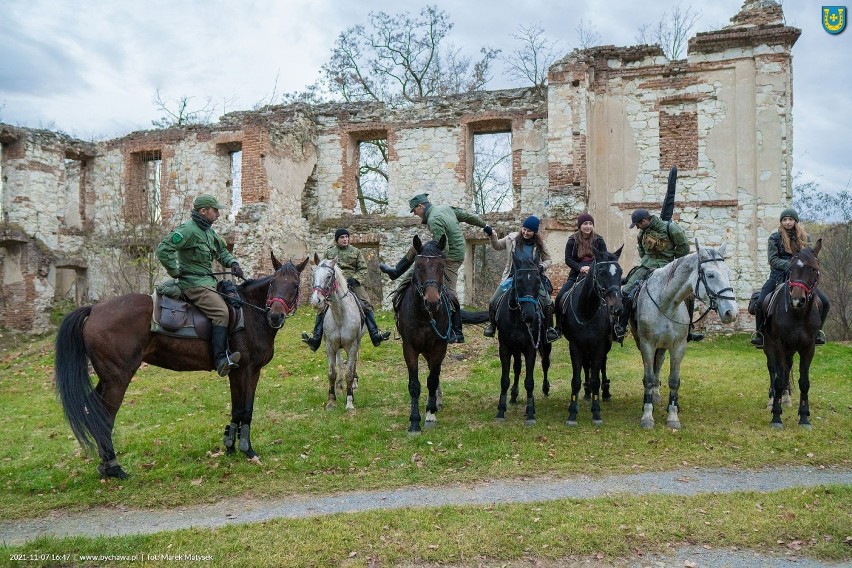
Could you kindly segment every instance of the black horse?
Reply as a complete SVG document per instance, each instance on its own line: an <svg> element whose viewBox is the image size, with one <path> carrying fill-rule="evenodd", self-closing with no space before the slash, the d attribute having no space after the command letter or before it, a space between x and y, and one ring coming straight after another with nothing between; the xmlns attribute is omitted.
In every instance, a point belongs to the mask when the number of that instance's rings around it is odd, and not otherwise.
<svg viewBox="0 0 852 568"><path fill-rule="evenodd" d="M417 434L421 432L419 404L421 385L418 374L419 355L423 355L429 369L427 381L428 394L424 427L432 427L437 423L438 397L441 366L447 351L447 342L451 332L451 313L454 301L454 293L448 291L443 284L446 257L443 251L447 237L442 235L439 242L431 241L424 244L416 234L413 239L413 245L417 253L413 266L413 276L410 283L398 291L398 296L394 298L394 305L396 325L403 344L403 353L408 372L408 386L411 404L408 433Z"/></svg>
<svg viewBox="0 0 852 568"><path fill-rule="evenodd" d="M622 310L621 280L622 270L618 262L623 246L614 253L601 251L602 256L592 263L586 276L578 281L559 303L558 309L562 331L569 344L573 372L572 379L572 388L567 425L577 426L578 395L581 385L581 372L585 371L592 402L591 407L593 423L598 426L603 424L600 403L601 375L605 375L606 359L612 345L611 331L613 318L618 316ZM603 393L605 400L610 397L608 380Z"/></svg>
<svg viewBox="0 0 852 568"><path fill-rule="evenodd" d="M103 477L127 478L117 459L112 440L115 418L133 376L143 362L176 371L211 370L215 368L208 340L167 336L151 332L153 303L151 295L128 294L91 306L81 307L70 313L61 323L56 340L56 386L65 415L77 440L85 447L96 446L101 459L98 469ZM239 298L244 302L245 329L234 333L230 339L231 346L242 354L239 367L230 371L229 377L232 407L231 423L225 428L224 445L231 454L238 439L238 447L249 459L256 456L249 440L255 394L261 370L273 357L275 333L296 310L299 296L300 274L308 262L307 256L300 264L281 264L272 254L272 262L276 272L271 276L246 282L238 287ZM87 359L100 379L94 389L89 377Z"/></svg>
<svg viewBox="0 0 852 568"><path fill-rule="evenodd" d="M551 346L546 340L545 333L547 325L538 301L538 295L541 284L541 276L538 266L538 260L530 258L519 259L517 255L513 257L512 286L499 298L495 317L502 371L501 376L501 390L496 419L502 422L505 418L508 391L510 384L509 368L514 359L515 382L516 386L520 374L521 356L524 360L526 373L524 383L527 394L525 424L535 424L534 381L534 371L537 351L542 352L545 381L547 385L547 371L549 367ZM512 401L517 398L517 391L514 387Z"/></svg>
<svg viewBox="0 0 852 568"><path fill-rule="evenodd" d="M821 326L821 304L817 290L820 273L819 255L823 239L818 239L814 248L804 248L791 258L788 279L764 300L763 311L768 316L764 325L765 351L770 379L769 397L772 407L771 428L782 428L782 395L789 390L790 374L794 354L799 354L799 389L800 393L799 424L805 428L810 428L808 395L810 386L809 369L815 353L815 337Z"/></svg>

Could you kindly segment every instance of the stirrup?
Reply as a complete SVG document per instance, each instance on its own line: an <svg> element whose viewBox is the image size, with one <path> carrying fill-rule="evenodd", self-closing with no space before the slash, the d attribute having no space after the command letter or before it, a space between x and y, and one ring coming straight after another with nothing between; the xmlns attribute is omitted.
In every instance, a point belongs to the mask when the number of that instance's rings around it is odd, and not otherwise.
<svg viewBox="0 0 852 568"><path fill-rule="evenodd" d="M391 334L390 331L382 332L378 331L375 335L371 335L370 338L373 345L377 347L384 341L389 339Z"/></svg>
<svg viewBox="0 0 852 568"><path fill-rule="evenodd" d="M825 345L826 343L826 337L824 332L821 328L817 333L815 337L815 345Z"/></svg>
<svg viewBox="0 0 852 568"><path fill-rule="evenodd" d="M461 343L465 342L464 336L462 332L451 331L451 334L447 341L448 344Z"/></svg>
<svg viewBox="0 0 852 568"><path fill-rule="evenodd" d="M320 345L321 341L321 337L315 337L306 333L308 332L302 332L302 336L301 340L305 343L310 347L312 351L317 351Z"/></svg>
<svg viewBox="0 0 852 568"><path fill-rule="evenodd" d="M228 376L231 370L239 367L238 363L241 359L241 355L238 351L234 353L226 353L224 357L217 362L216 367L217 374L221 377L225 377Z"/></svg>
<svg viewBox="0 0 852 568"><path fill-rule="evenodd" d="M704 334L696 333L689 331L687 337L687 342L698 342L704 339Z"/></svg>
<svg viewBox="0 0 852 568"><path fill-rule="evenodd" d="M553 327L549 327L546 331L545 336L546 342L551 343L557 341L561 337L561 333L557 329Z"/></svg>
<svg viewBox="0 0 852 568"><path fill-rule="evenodd" d="M490 323L489 323L483 331L483 335L486 337L492 338L495 336L496 332L495 325Z"/></svg>
<svg viewBox="0 0 852 568"><path fill-rule="evenodd" d="M752 334L751 344L758 348L764 348L764 337L762 332L757 331Z"/></svg>

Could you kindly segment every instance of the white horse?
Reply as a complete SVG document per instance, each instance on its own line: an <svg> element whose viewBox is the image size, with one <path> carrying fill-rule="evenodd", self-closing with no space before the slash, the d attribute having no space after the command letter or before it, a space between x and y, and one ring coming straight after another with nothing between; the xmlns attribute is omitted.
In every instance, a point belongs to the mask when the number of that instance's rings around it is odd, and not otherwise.
<svg viewBox="0 0 852 568"><path fill-rule="evenodd" d="M358 300L349 289L344 275L334 259L320 261L319 257L315 252L314 261L317 266L314 272L311 304L319 312L325 310L323 333L328 364L329 391L326 409L330 410L336 407L336 388L343 392L342 375L346 376L346 410L354 410L354 392L359 384L356 368L361 339L366 329ZM344 363L344 351L347 356Z"/></svg>
<svg viewBox="0 0 852 568"><path fill-rule="evenodd" d="M705 314L711 309L716 310L723 323L731 323L737 316L738 308L729 279L729 270L724 261L725 243L717 249L700 247L696 241L696 252L675 260L666 266L655 270L636 294L635 305L635 319L631 320L632 332L643 358L644 370L644 390L643 413L640 423L642 428L654 428L653 405L661 402L659 389L661 368L665 359L666 350L670 351L669 397L667 427L680 430L681 425L678 415L678 391L680 383L680 366L685 352L690 322L690 315L684 303L690 296L698 297L709 307Z"/></svg>

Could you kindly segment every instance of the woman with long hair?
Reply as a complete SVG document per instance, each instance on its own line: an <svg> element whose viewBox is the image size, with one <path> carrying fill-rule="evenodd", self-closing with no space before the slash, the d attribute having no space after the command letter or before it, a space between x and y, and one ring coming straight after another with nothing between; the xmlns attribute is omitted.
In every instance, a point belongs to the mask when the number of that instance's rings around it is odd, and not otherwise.
<svg viewBox="0 0 852 568"><path fill-rule="evenodd" d="M792 257L803 248L809 246L809 237L804 227L799 221L799 217L795 209L789 208L781 212L779 229L771 234L768 240L768 257L770 268L770 276L761 289L755 309L756 330L750 342L758 348L764 348L764 339L762 331L765 319L761 306L766 296L772 292L778 284L785 281ZM822 304L821 319L823 326L826 320L830 306L827 298L817 287L816 291ZM821 328L817 334L815 340L815 345L824 345L826 341L824 332Z"/></svg>

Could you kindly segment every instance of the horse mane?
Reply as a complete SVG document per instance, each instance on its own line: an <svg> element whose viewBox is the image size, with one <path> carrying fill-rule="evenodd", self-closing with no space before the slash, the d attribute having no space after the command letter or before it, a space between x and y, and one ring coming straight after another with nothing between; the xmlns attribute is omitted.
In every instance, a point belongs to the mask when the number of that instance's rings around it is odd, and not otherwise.
<svg viewBox="0 0 852 568"><path fill-rule="evenodd" d="M292 261L288 261L279 268L271 275L258 278L251 278L245 279L243 283L238 286L238 289L241 294L249 294L255 291L258 287L267 285L277 272L287 273L295 275L298 281L300 278L300 274L294 263Z"/></svg>
<svg viewBox="0 0 852 568"><path fill-rule="evenodd" d="M320 266L333 269L334 274L337 285L340 288L346 287L348 290L348 285L345 277L342 271L338 265L331 259L324 259L320 264Z"/></svg>
<svg viewBox="0 0 852 568"><path fill-rule="evenodd" d="M446 257L444 251L440 248L436 240L432 240L423 244L420 254L428 256L440 256L444 258Z"/></svg>
<svg viewBox="0 0 852 568"><path fill-rule="evenodd" d="M813 253L813 249L811 247L807 247L800 250L795 256L800 260L807 265L811 267L817 268L820 266L818 257Z"/></svg>

